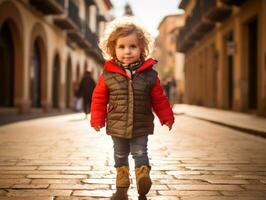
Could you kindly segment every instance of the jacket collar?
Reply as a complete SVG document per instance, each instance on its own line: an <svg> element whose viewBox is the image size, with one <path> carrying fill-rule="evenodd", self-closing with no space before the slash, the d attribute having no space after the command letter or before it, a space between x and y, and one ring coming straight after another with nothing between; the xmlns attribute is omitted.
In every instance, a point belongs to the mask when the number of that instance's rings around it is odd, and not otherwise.
<svg viewBox="0 0 266 200"><path fill-rule="evenodd" d="M113 60L106 61L104 65L104 70L106 70L108 72L112 72L121 74L129 78L130 78L126 73L126 72L116 65L115 61L112 59ZM154 64L156 64L158 61L151 58L150 58L145 61L144 61L142 65L137 69L136 74L140 72L149 68L152 68Z"/></svg>

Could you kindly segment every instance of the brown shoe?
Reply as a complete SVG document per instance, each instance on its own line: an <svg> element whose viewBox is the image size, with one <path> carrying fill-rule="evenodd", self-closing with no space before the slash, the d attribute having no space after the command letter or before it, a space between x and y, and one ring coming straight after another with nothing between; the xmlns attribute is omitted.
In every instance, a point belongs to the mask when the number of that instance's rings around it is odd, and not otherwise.
<svg viewBox="0 0 266 200"><path fill-rule="evenodd" d="M127 192L128 188L117 188L116 192L112 195L111 200L128 200L128 197Z"/></svg>
<svg viewBox="0 0 266 200"><path fill-rule="evenodd" d="M150 189L152 184L151 179L149 175L150 171L150 167L145 165L140 166L142 167L135 168L135 170L137 186L138 194L139 192L140 196L144 196L148 193Z"/></svg>
<svg viewBox="0 0 266 200"><path fill-rule="evenodd" d="M117 172L116 181L116 187L119 188L129 188L130 184L129 175L129 167L127 166L121 166L123 167L118 167L116 168Z"/></svg>

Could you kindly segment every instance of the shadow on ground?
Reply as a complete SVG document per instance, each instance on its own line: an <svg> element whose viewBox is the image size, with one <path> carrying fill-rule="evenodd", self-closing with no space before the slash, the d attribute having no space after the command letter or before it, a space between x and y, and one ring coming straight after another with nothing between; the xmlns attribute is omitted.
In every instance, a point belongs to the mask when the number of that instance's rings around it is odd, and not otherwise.
<svg viewBox="0 0 266 200"><path fill-rule="evenodd" d="M14 112L6 113L0 112L0 126L1 126L17 122L22 121L30 120L40 118L51 117L70 114L78 113L76 112L71 110L63 111L64 112L56 111L52 111L48 113L45 113L39 110L37 111L33 111L32 113L26 114L19 114Z"/></svg>

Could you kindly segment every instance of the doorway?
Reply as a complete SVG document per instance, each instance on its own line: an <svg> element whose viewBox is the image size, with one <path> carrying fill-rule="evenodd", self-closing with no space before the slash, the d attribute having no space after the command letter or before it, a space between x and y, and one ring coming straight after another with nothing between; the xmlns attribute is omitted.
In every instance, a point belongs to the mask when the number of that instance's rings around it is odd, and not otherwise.
<svg viewBox="0 0 266 200"><path fill-rule="evenodd" d="M66 78L65 93L66 97L65 95L66 103L66 108L70 108L71 107L70 102L72 90L71 84L72 86L72 71L71 60L72 59L68 58L66 69Z"/></svg>
<svg viewBox="0 0 266 200"><path fill-rule="evenodd" d="M41 107L41 62L40 45L38 39L36 39L34 43L33 53L32 60L32 64L30 70L30 79L31 91L31 95L32 107L39 108Z"/></svg>
<svg viewBox="0 0 266 200"><path fill-rule="evenodd" d="M226 52L227 74L227 101L228 109L233 109L233 101L234 95L233 97L234 87L234 43L233 32L231 31L225 36L226 44Z"/></svg>
<svg viewBox="0 0 266 200"><path fill-rule="evenodd" d="M52 90L52 104L53 108L59 108L59 101L60 85L60 60L58 54L57 54L54 61L53 70Z"/></svg>
<svg viewBox="0 0 266 200"><path fill-rule="evenodd" d="M258 85L257 80L258 82L258 74L257 76L258 70L258 65L257 61L258 55L258 49L257 51L258 45L258 25L257 18L253 18L247 25L247 31L248 35L247 37L248 41L247 42L248 46L247 51L248 49L248 54L247 58L248 60L247 65L248 63L248 69L247 73L248 77L248 109L251 110L256 110L257 108Z"/></svg>
<svg viewBox="0 0 266 200"><path fill-rule="evenodd" d="M14 95L15 69L14 58L15 60L14 53L14 42L12 36L12 35L8 22L4 22L0 30L0 107L13 107L14 105Z"/></svg>

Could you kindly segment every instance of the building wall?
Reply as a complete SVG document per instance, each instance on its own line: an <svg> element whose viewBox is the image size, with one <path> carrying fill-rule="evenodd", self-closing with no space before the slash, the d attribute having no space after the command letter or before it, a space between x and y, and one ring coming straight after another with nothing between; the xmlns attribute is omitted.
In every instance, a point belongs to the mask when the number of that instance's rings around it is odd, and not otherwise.
<svg viewBox="0 0 266 200"><path fill-rule="evenodd" d="M221 22L215 23L215 28L211 31L207 33L190 48L185 54L185 66L186 90L185 103L194 104L231 110L246 112L254 112L260 114L266 114L266 104L265 100L266 94L265 60L266 32L265 1L261 0L248 0L241 6L231 6L232 12L230 16ZM257 35L252 28L255 23L254 19L257 19ZM257 37L257 43L255 37L247 36L253 32ZM252 57L253 52L257 51L257 55L254 54L254 59ZM249 50L249 46L254 46L252 50ZM257 61L257 71L254 69ZM230 66L232 66L232 70L230 73ZM252 58L254 62L250 64ZM251 81L253 76L254 82Z"/></svg>
<svg viewBox="0 0 266 200"><path fill-rule="evenodd" d="M172 104L178 101L181 102L183 97L184 89L184 80L182 75L183 71L184 63L184 59L181 53L176 53L176 35L179 29L184 23L183 16L181 15L169 15L164 18L161 22L158 28L159 30L159 34L156 40L156 47L153 53L153 57L159 61L157 68L159 75L162 80L163 84L168 84L166 83L170 81L174 81L177 87L171 89L172 95L168 95Z"/></svg>
<svg viewBox="0 0 266 200"><path fill-rule="evenodd" d="M34 44L37 38L40 49L41 65L41 104L40 108L45 111L50 111L52 108L53 73L54 65L56 56L59 57L59 66L60 76L59 84L58 109L62 110L66 108L66 91L71 90L70 104L73 105L74 97L74 90L86 67L93 72L94 79L97 79L102 68L102 62L96 57L87 53L84 49L72 41L70 46L68 43L67 36L67 31L61 29L53 23L54 16L43 14L29 3L29 1L7 0L0 0L0 29L6 21L12 33L12 38L14 42L14 49L15 53L14 58L15 71L14 86L14 108L18 109L19 112L30 112L32 109L32 100L30 94L31 82L30 82ZM66 70L68 61L70 61L72 78L71 83L69 88L66 88ZM85 17L85 1L78 1L81 8L80 17L84 19Z"/></svg>

